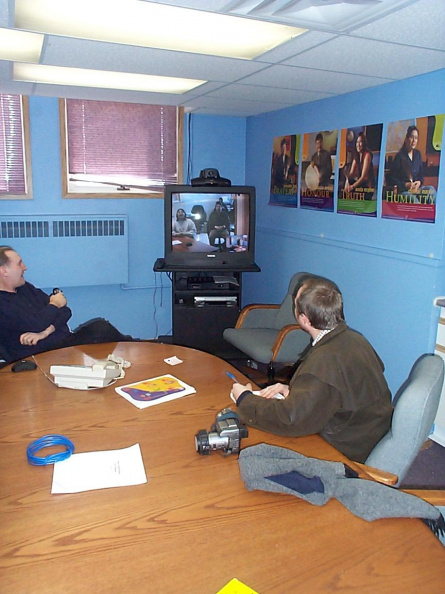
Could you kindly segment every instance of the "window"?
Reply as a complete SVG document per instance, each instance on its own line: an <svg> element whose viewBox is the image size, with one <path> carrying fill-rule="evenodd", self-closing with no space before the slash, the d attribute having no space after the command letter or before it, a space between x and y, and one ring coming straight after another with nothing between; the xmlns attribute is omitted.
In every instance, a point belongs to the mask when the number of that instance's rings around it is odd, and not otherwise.
<svg viewBox="0 0 445 594"><path fill-rule="evenodd" d="M0 94L0 199L32 199L30 168L29 116L27 98L18 95L6 94Z"/></svg>
<svg viewBox="0 0 445 594"><path fill-rule="evenodd" d="M163 197L163 184L182 183L182 125L183 110L174 106L167 106L68 99L60 101L62 153L63 196L67 198L78 197L132 197Z"/></svg>

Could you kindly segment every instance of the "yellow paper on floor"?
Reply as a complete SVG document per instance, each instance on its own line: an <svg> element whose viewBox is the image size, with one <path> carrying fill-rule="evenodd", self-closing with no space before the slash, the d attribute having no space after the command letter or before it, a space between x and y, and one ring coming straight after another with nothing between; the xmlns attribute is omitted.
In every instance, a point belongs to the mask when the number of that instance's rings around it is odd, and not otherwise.
<svg viewBox="0 0 445 594"><path fill-rule="evenodd" d="M218 590L217 594L258 594L258 593L235 578L234 578L219 591Z"/></svg>

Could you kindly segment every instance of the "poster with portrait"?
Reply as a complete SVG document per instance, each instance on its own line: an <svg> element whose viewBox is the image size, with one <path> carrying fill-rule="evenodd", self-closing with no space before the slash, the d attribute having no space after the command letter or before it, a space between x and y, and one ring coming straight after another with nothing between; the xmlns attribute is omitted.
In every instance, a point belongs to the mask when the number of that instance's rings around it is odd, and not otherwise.
<svg viewBox="0 0 445 594"><path fill-rule="evenodd" d="M274 138L272 160L269 204L278 206L297 207L297 189L299 169L300 141L300 135L288 135Z"/></svg>
<svg viewBox="0 0 445 594"><path fill-rule="evenodd" d="M434 223L436 214L436 202L444 122L444 114L417 118L389 123L387 137L385 159L385 170L382 194L382 217L412 221Z"/></svg>
<svg viewBox="0 0 445 594"><path fill-rule="evenodd" d="M342 129L340 133L338 179L339 179L337 209L338 213L373 217L377 217L377 185L379 164L381 149L383 124L369 125Z"/></svg>
<svg viewBox="0 0 445 594"><path fill-rule="evenodd" d="M335 163L337 148L338 130L304 134L303 139L301 169L300 192L300 207L305 208L315 209L333 212L334 208L334 201Z"/></svg>

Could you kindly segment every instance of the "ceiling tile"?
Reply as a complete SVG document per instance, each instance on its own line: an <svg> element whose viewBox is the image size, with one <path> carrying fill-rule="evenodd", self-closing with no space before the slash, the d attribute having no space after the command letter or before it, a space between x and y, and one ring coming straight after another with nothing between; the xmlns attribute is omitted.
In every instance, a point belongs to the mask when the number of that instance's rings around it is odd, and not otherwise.
<svg viewBox="0 0 445 594"><path fill-rule="evenodd" d="M356 36L426 48L445 50L445 2L441 0L419 0L418 2L407 7L403 10L389 15L371 24L356 29L351 34Z"/></svg>
<svg viewBox="0 0 445 594"><path fill-rule="evenodd" d="M332 95L328 93L314 91L291 89L277 89L271 86L263 87L246 84L231 84L223 86L216 90L209 93L211 97L229 98L233 99L237 98L258 101L259 96L264 101L281 103L289 105L294 105L322 99Z"/></svg>
<svg viewBox="0 0 445 594"><path fill-rule="evenodd" d="M445 53L434 50L415 48L397 44L371 40L364 43L362 39L342 36L334 39L303 54L287 60L285 64L345 73L357 74L366 73L370 76L392 79L408 78L429 71L433 71L445 67Z"/></svg>
<svg viewBox="0 0 445 594"><path fill-rule="evenodd" d="M43 64L117 71L168 76L178 76L203 80L215 80L225 82L231 82L265 68L264 64L252 61L163 50L157 49L137 47L86 40L49 36L47 44L44 51Z"/></svg>
<svg viewBox="0 0 445 594"><path fill-rule="evenodd" d="M292 39L284 44L273 49L258 57L256 61L271 63L278 63L302 52L306 51L335 37L334 34L315 31L308 31L308 32Z"/></svg>
<svg viewBox="0 0 445 594"><path fill-rule="evenodd" d="M0 27L9 27L13 25L13 20L12 13L10 9L11 3L7 0L0 0Z"/></svg>
<svg viewBox="0 0 445 594"><path fill-rule="evenodd" d="M260 101L251 101L235 100L231 99L228 103L226 99L220 99L213 97L207 96L194 99L188 103L189 108L193 108L194 111L223 114L228 115L247 117L270 111L275 111L291 105L278 101L274 102Z"/></svg>
<svg viewBox="0 0 445 594"><path fill-rule="evenodd" d="M294 66L274 65L265 70L247 77L243 79L242 84L252 84L262 86L271 86L277 89L294 89L318 91L335 94L341 94L386 83L388 79L351 74L345 74L341 77L335 72L330 72L322 70L312 70L308 68L302 68Z"/></svg>

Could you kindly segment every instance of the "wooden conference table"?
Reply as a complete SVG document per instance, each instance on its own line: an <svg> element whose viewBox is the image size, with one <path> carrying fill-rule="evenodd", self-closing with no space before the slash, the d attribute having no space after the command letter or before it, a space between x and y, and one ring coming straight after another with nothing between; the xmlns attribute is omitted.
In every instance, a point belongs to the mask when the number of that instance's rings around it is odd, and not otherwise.
<svg viewBox="0 0 445 594"><path fill-rule="evenodd" d="M212 452L208 457L196 454L194 436L200 428L209 430L218 411L231 404L229 397L231 382L225 371L244 377L224 361L203 352L173 345L139 342L75 347L38 355L36 360L47 373L51 364L89 364L113 352L133 363L117 386L169 372L196 388L197 394L140 410L117 394L113 386L99 390L79 391L57 388L38 370L12 374L7 366L0 371L0 444L0 504L1 508L0 591L6 594L75 593L214 594L235 576L260 594L275 593L354 592L442 592L445 569L445 550L437 538L419 519L386 519L369 523L352 515L337 500L319 508L295 497L258 491L249 492L240 478L237 456ZM48 433L62 434L74 441L76 453L124 448L139 442L148 480L147 484L62 495L50 495L53 467L28 465L25 448L32 441ZM242 447L264 442L291 448L309 456L341 460L341 455L318 436L288 439L250 429ZM176 367L168 366L163 359L176 355L184 362Z"/></svg>

